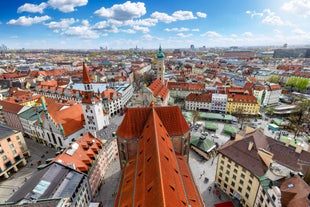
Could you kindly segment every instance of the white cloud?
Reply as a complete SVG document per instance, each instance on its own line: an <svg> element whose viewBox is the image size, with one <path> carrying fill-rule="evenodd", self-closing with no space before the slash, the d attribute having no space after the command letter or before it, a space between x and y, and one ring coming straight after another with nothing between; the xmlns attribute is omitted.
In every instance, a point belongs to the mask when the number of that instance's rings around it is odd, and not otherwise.
<svg viewBox="0 0 310 207"><path fill-rule="evenodd" d="M294 13L294 14L306 17L310 16L310 1L308 0L291 0L291 1L284 3L282 7L281 8L286 11Z"/></svg>
<svg viewBox="0 0 310 207"><path fill-rule="evenodd" d="M97 22L92 28L95 30L97 30L104 33L118 33L119 31L118 27L114 24L109 21L100 21L102 22Z"/></svg>
<svg viewBox="0 0 310 207"><path fill-rule="evenodd" d="M195 17L191 11L187 11L179 10L180 11L175 11L171 16L165 13L159 12L157 12L157 11L151 14L151 17L157 19L157 20L168 24L169 23L174 22L180 20L180 21L185 20L189 20L198 18L196 17Z"/></svg>
<svg viewBox="0 0 310 207"><path fill-rule="evenodd" d="M11 36L8 38L13 39L18 39L20 37L16 35L12 35L14 36Z"/></svg>
<svg viewBox="0 0 310 207"><path fill-rule="evenodd" d="M89 0L48 0L48 4L54 8L66 13L71 12L73 12L75 9L75 7L78 7L87 5L88 1Z"/></svg>
<svg viewBox="0 0 310 207"><path fill-rule="evenodd" d="M145 4L142 2L133 3L129 1L128 1L123 4L116 4L114 5L110 8L105 8L103 7L96 11L95 10L95 14L101 17L109 18L117 20L122 21L130 20L135 18L139 18L145 14L146 14L146 11Z"/></svg>
<svg viewBox="0 0 310 207"><path fill-rule="evenodd" d="M252 18L256 16L261 17L264 15L262 12L250 11L249 10L245 12L247 13L245 14L249 14L251 17Z"/></svg>
<svg viewBox="0 0 310 207"><path fill-rule="evenodd" d="M120 30L123 32L130 34L134 34L137 32L135 30L131 29L128 29L124 30Z"/></svg>
<svg viewBox="0 0 310 207"><path fill-rule="evenodd" d="M180 20L185 20L196 19L196 18L191 11L186 11L181 10L174 12L172 15L173 18L174 16L175 20L175 21Z"/></svg>
<svg viewBox="0 0 310 207"><path fill-rule="evenodd" d="M215 38L222 37L222 35L214 31L209 31L207 32L200 35L200 36L204 37L205 36L212 38Z"/></svg>
<svg viewBox="0 0 310 207"><path fill-rule="evenodd" d="M298 29L294 29L292 32L297 35L304 35L307 33L302 30L297 28Z"/></svg>
<svg viewBox="0 0 310 207"><path fill-rule="evenodd" d="M205 13L200 12L196 12L196 15L201 18L206 18L207 16L207 14Z"/></svg>
<svg viewBox="0 0 310 207"><path fill-rule="evenodd" d="M177 37L185 38L193 36L193 34L189 34L179 33L175 35L179 36Z"/></svg>
<svg viewBox="0 0 310 207"><path fill-rule="evenodd" d="M40 23L50 19L50 17L46 15L44 16L36 16L32 18L33 17L28 17L22 16L20 17L16 20L13 19L8 22L7 23L7 24L12 25L26 26L30 26L34 24Z"/></svg>
<svg viewBox="0 0 310 207"><path fill-rule="evenodd" d="M156 19L151 18L147 18L147 19L130 20L129 20L121 23L123 24L121 25L128 26L132 26L136 25L149 27L151 26L155 26L158 22L158 20Z"/></svg>
<svg viewBox="0 0 310 207"><path fill-rule="evenodd" d="M155 39L156 38L149 34L145 34L147 35L143 35L142 38L144 40L150 41Z"/></svg>
<svg viewBox="0 0 310 207"><path fill-rule="evenodd" d="M86 26L86 22L80 26L70 27L66 29L63 33L63 34L71 36L77 36L81 38L88 39L96 39L100 37L100 36L97 32L93 30L87 25Z"/></svg>
<svg viewBox="0 0 310 207"><path fill-rule="evenodd" d="M146 27L137 26L133 26L133 30L137 31L141 31L143 33L148 33L149 31L150 30Z"/></svg>
<svg viewBox="0 0 310 207"><path fill-rule="evenodd" d="M247 37L252 37L254 35L250 32L244 32L242 35L242 36Z"/></svg>
<svg viewBox="0 0 310 207"><path fill-rule="evenodd" d="M276 14L269 9L265 9L264 12L265 13L268 15L262 20L262 23L270 25L279 26L284 25L284 23L280 17L275 15Z"/></svg>
<svg viewBox="0 0 310 207"><path fill-rule="evenodd" d="M164 29L164 31L171 32L180 32L189 31L189 28L182 27L180 28L168 28Z"/></svg>
<svg viewBox="0 0 310 207"><path fill-rule="evenodd" d="M277 34L282 34L282 32L280 30L276 29L272 30Z"/></svg>
<svg viewBox="0 0 310 207"><path fill-rule="evenodd" d="M78 21L73 18L67 18L63 19L60 19L62 20L58 22L54 21L50 22L45 25L47 25L49 29L53 29L56 32L60 30L64 30L76 22Z"/></svg>
<svg viewBox="0 0 310 207"><path fill-rule="evenodd" d="M37 13L41 13L41 15L44 11L44 9L49 5L47 4L43 2L44 3L42 3L38 5L34 4L26 3L18 8L17 12L19 13L24 12Z"/></svg>
<svg viewBox="0 0 310 207"><path fill-rule="evenodd" d="M155 11L157 12L152 13L151 16L153 18L157 19L159 21L166 23L170 23L175 21L175 18L165 13L159 12Z"/></svg>
<svg viewBox="0 0 310 207"><path fill-rule="evenodd" d="M196 32L199 32L201 30L199 28L195 28L190 31Z"/></svg>

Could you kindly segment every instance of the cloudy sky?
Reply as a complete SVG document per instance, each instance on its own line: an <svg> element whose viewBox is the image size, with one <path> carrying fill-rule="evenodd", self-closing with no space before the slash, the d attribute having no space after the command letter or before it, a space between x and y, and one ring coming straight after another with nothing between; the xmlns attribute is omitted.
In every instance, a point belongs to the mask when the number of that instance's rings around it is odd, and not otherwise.
<svg viewBox="0 0 310 207"><path fill-rule="evenodd" d="M48 48L59 49L99 49L99 47L106 47L110 49L126 49L136 47L148 49L157 48L160 44L164 48L188 48L192 43L197 47L256 46L264 45L281 45L285 43L289 45L310 44L310 0L161 0L127 1L99 0L0 0L0 44L4 44L11 49L25 48L30 49L44 49Z"/></svg>

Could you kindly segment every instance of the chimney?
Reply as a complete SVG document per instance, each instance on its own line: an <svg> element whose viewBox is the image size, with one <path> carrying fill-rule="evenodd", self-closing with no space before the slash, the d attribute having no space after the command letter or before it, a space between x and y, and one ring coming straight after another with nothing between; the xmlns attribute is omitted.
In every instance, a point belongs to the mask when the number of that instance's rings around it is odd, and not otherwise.
<svg viewBox="0 0 310 207"><path fill-rule="evenodd" d="M254 143L253 142L249 142L248 149L250 152L252 150Z"/></svg>
<svg viewBox="0 0 310 207"><path fill-rule="evenodd" d="M290 145L290 141L292 140L288 139L287 139L285 143L285 146L288 147Z"/></svg>

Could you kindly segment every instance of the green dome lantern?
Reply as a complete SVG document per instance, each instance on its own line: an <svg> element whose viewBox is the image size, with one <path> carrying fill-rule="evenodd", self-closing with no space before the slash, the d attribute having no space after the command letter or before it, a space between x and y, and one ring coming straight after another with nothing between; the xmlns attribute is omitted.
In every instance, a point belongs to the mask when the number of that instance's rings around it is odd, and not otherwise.
<svg viewBox="0 0 310 207"><path fill-rule="evenodd" d="M159 50L157 54L157 58L160 59L165 57L164 52L163 54L162 49L160 45Z"/></svg>

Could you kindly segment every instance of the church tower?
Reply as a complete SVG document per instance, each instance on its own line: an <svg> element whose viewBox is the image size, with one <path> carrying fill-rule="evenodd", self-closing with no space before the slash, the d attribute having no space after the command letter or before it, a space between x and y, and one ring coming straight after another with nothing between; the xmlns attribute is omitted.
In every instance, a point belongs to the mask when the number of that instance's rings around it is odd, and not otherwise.
<svg viewBox="0 0 310 207"><path fill-rule="evenodd" d="M164 58L165 56L163 52L162 53L162 49L160 45L159 50L157 54L157 79L159 79L164 85L164 81L165 67Z"/></svg>
<svg viewBox="0 0 310 207"><path fill-rule="evenodd" d="M82 82L84 86L84 92L82 100L82 106L84 115L86 131L90 132L93 136L98 137L96 133L105 127L105 126L109 125L109 115L103 110L102 101L101 103L100 93L99 95L94 92L92 84L89 75L88 69L85 64L84 62L83 64L83 78Z"/></svg>

